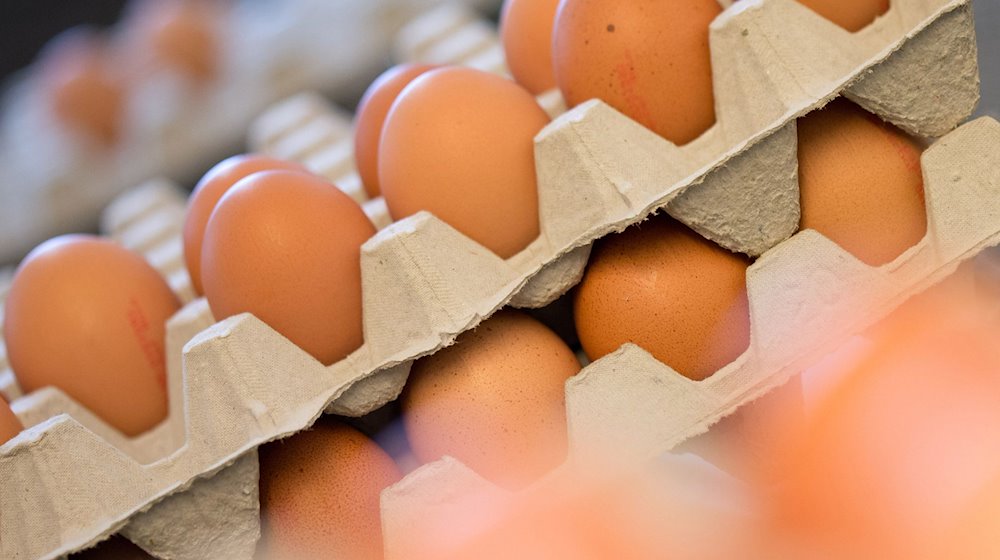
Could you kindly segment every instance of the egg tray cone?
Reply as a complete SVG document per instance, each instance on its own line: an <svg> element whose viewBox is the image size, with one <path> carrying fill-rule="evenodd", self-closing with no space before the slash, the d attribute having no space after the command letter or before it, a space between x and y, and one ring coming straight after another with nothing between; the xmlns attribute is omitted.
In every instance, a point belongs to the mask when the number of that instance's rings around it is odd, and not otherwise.
<svg viewBox="0 0 1000 560"><path fill-rule="evenodd" d="M795 189L794 118L820 106L846 88L849 95L871 79L886 84L878 99L891 100L927 72L921 38L935 32L953 40L941 42L934 53L957 53L948 66L947 96L923 91L934 99L954 100L975 89L974 37L967 1L897 1L889 13L872 25L880 34L844 36L844 32L790 0L764 0L726 11L713 26L713 46L751 59L733 62L730 80L744 79L740 88L764 93L719 99L737 106L719 111L719 123L700 140L679 149L596 100L585 104L559 118L536 138L542 236L526 250L506 262L425 212L391 225L365 244L362 251L365 345L342 362L326 368L251 315L240 315L210 326L185 345L183 375L171 376L171 416L163 429L174 434L175 450L148 464L122 451L81 421L63 415L26 431L0 449L0 478L23 491L0 500L0 553L13 558L51 557L87 546L120 527L134 514L230 464L260 444L303 430L325 411L360 416L399 394L413 359L434 352L512 300L541 272L568 284L536 291L557 295L570 287L574 274L551 274L565 254L582 266L591 241L644 219L653 211L675 201L684 188L729 196L736 184L783 184ZM943 139L932 153L945 155L949 186L941 193L941 173L924 157L928 188L929 238L889 266L895 283L905 276L915 291L982 247L998 241L1000 217L989 209L998 189L994 170L997 157L966 137L995 144L996 122L978 121ZM780 255L808 253L844 278L844 298L901 298L851 283L888 281L887 269L867 269L819 235L806 231L764 257L756 270L776 269L772 282L797 285L795 266ZM747 378L721 373L708 380L713 392L692 392L692 402L675 403L706 423L777 382L783 374L766 371ZM751 352L737 363L765 366L801 358L773 338L790 333L808 349L799 328L769 330L758 325L770 293L751 284L751 309L755 320ZM195 302L172 321L169 336L179 336L212 321L203 302ZM608 376L595 373L622 356L637 363L651 363L639 349L628 348L589 367L579 381L597 384ZM673 442L676 422L648 439ZM570 437L579 438L581 422L570 409ZM789 312L785 326L800 325L811 317ZM801 286L830 285L827 276ZM794 41L806 36L813 46L804 49ZM786 285L779 303L794 301ZM879 114L895 122L905 119L890 112ZM684 382L656 382L674 388ZM725 74L716 60L715 73ZM770 353L765 360L752 352Z"/></svg>

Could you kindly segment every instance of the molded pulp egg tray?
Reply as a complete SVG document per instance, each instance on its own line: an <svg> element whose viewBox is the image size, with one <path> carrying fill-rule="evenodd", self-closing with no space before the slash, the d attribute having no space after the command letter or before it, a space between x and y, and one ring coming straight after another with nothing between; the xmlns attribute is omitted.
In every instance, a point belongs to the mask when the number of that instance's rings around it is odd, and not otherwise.
<svg viewBox="0 0 1000 560"><path fill-rule="evenodd" d="M944 277L963 260L1000 241L1000 123L985 118L948 133L970 113L979 94L974 37L969 0L896 0L887 14L859 33L847 33L792 0L749 0L728 9L713 23L711 31L718 122L705 136L678 148L596 100L561 115L535 138L542 235L529 248L505 262L426 212L387 226L362 248L365 345L341 362L326 367L247 313L215 323L203 299L190 303L168 323L169 418L153 432L129 441L55 389L17 398L12 407L30 428L0 448L0 482L19 491L0 496L0 557L49 558L77 550L119 531L161 557L250 556L258 533L256 447L309 427L322 412L360 416L399 396L413 359L435 352L506 304L531 308L548 304L579 281L593 240L641 221L662 207L729 249L762 255L748 272L752 333L746 354L703 382L689 381L630 344L589 366L566 385L571 451L575 454L610 435L632 434L639 455L655 455L701 432L728 413L768 391L904 301ZM869 268L819 234L806 230L786 240L799 226L795 120L841 94L916 135L941 138L922 155L929 227L926 238L887 266Z"/></svg>

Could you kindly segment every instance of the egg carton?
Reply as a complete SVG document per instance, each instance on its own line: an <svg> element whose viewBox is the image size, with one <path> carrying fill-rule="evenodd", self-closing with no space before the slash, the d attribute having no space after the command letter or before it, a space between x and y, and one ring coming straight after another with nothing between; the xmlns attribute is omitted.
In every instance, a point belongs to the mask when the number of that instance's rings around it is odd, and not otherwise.
<svg viewBox="0 0 1000 560"><path fill-rule="evenodd" d="M561 470L611 454L616 461L649 460L675 450L739 408L760 399L775 398L774 389L792 380L792 391L802 392L794 377L813 366L822 367L826 356L856 349L859 335L904 302L950 275L963 262L988 247L1000 244L1000 122L985 117L959 128L933 145L922 157L929 229L924 239L893 262L879 267L868 266L814 230L802 231L763 255L748 269L747 282L752 326L750 348L740 357L703 381L691 381L631 343L592 363L565 383L569 448L568 462L547 477L559 476ZM447 457L418 469L382 493L382 515L387 560L408 558L424 538L414 528L439 515L454 520L475 503L494 502L506 493L454 459Z"/></svg>
<svg viewBox="0 0 1000 560"><path fill-rule="evenodd" d="M556 298L579 280L593 240L642 220L690 186L725 203L732 183L774 183L794 186L796 175L794 118L822 105L845 89L856 99L859 92L876 92L886 118L952 128L960 116L935 120L936 113L916 103L912 112L895 114L891 101L907 96L915 80L929 79L928 60L947 59L947 78L922 90L944 112L975 83L974 40L967 0L900 0L866 32L849 35L791 0L742 1L712 24L713 48L730 53L731 65L715 59L720 106L719 124L701 140L679 149L598 101L588 102L558 118L535 138L542 236L521 253L505 261L425 212L385 227L361 248L365 345L342 361L327 368L248 313L227 319L197 334L185 347L183 374L175 384L171 402L185 412L166 421L179 433L191 434L173 454L147 465L127 456L76 420L64 416L21 434L0 450L0 478L25 491L0 502L0 546L8 557L50 557L89 545L146 508L265 443L302 430L324 412L359 416L398 396L413 360L450 344L455 338L506 304L537 305ZM1000 224L988 211L998 186L988 173L971 174L988 160L981 148L995 142L996 122L977 122L951 135L938 146L961 145L972 158L937 148L959 163L947 167L955 179L942 194L940 175L928 168L929 238L890 267L913 275L914 290L944 268L936 257L959 259L991 241ZM860 266L819 236L806 231L761 260L776 268L792 268L779 257L812 238L822 256L845 268L844 278ZM187 306L169 326L175 337L213 321L201 299ZM595 373L616 360L644 354L628 348L589 367L578 382L596 383L611 377ZM754 327L754 348L784 352L767 331ZM792 341L809 342L800 331L809 317L790 315ZM971 206L961 220L937 221L956 207ZM579 437L581 422L570 408L570 436ZM608 398L623 398L631 392L618 385ZM751 285L754 313L764 303ZM776 274L783 288L795 279ZM737 386L735 375L716 375ZM983 143L965 145L970 133ZM796 299L782 292L779 304ZM618 371L619 384L631 378Z"/></svg>
<svg viewBox="0 0 1000 560"><path fill-rule="evenodd" d="M922 0L894 2L890 11L865 29L853 34L828 23L818 26L819 16L791 2L764 2L774 5L765 16L751 18L739 12L760 10L761 0L730 7L733 2L719 1L726 10L712 25L711 41L718 124L681 151L717 155L720 147L738 146L747 139L746 130L775 124L774 117L795 107L801 98L828 96L829 85L848 86L845 95L872 112L918 136L938 137L972 114L978 99L978 76L970 5L953 17L964 21L937 24L909 41L905 50L878 65L870 65L872 56L877 61L900 46L891 39L910 29L930 12L956 9L955 3ZM733 181L729 192L711 192L692 188L666 206L667 212L705 237L730 250L756 257L797 231L799 218L797 183L794 176L780 180L743 184ZM477 55L484 50L503 52L496 32L489 23L461 4L446 4L423 15L406 26L397 37L394 50L399 59L407 62L465 65L506 75L504 67L479 65ZM565 110L565 103L557 89L539 96L540 104L553 118ZM788 72L769 76L767 71L777 59ZM785 150L795 156L795 139L784 138ZM807 24L792 31L786 26L790 18ZM739 95L754 99L750 107L735 100ZM741 63L751 68L734 69ZM941 97L930 94L947 90ZM733 36L738 27L741 37Z"/></svg>

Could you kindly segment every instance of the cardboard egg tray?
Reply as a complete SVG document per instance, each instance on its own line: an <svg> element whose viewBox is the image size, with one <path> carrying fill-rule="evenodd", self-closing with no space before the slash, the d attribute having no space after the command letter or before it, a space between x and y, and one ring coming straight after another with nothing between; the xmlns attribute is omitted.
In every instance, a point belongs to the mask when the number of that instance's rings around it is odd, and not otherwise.
<svg viewBox="0 0 1000 560"><path fill-rule="evenodd" d="M324 411L359 416L398 396L413 359L434 352L506 304L544 305L578 282L593 240L642 220L688 191L727 207L745 185L776 185L769 200L775 208L750 208L755 231L776 221L798 225L794 120L842 92L891 121L927 136L942 134L964 119L976 97L975 42L967 0L897 0L888 14L857 34L848 34L790 0L744 1L719 17L712 29L719 123L699 140L679 149L598 101L587 102L557 119L535 138L542 236L526 250L505 262L426 212L390 225L362 247L365 345L342 362L326 367L247 313L215 324L203 299L188 305L168 325L171 415L161 428L167 451L154 460L103 434L95 418L62 415L32 427L0 449L0 479L25 491L0 502L0 553L15 558L51 557L87 546L122 527L134 514L239 460L259 445L306 428ZM877 269L866 267L814 232L804 232L768 251L748 274L753 330L751 348L742 358L702 383L689 382L630 345L590 366L568 384L570 431L573 450L586 449L614 426L635 422L640 455L675 444L793 373L841 333L875 320L909 295L929 285L983 247L1000 242L1000 180L997 176L999 124L982 119L946 136L923 156L928 204L928 237L893 263ZM859 313L809 334L814 318L835 315L830 309ZM761 233L731 228L732 241L751 244ZM184 511L187 500L181 494L150 509L169 505ZM197 332L184 348L182 369L175 348ZM920 91L928 100L912 100L911 92Z"/></svg>

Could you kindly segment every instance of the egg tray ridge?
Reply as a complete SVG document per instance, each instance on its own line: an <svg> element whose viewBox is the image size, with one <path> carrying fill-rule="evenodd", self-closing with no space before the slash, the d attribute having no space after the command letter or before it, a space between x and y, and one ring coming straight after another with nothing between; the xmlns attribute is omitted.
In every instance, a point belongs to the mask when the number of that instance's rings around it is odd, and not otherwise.
<svg viewBox="0 0 1000 560"><path fill-rule="evenodd" d="M795 47L781 57L790 67L770 66L769 76L757 75L758 81L789 89L752 102L770 105L751 112L720 112L717 139L732 140L713 151L705 140L678 149L598 101L588 102L556 120L536 140L542 234L527 250L505 262L425 212L390 226L364 245L362 257L365 300L365 345L342 362L326 368L252 316L242 315L219 322L196 336L186 345L178 406L183 408L182 445L166 457L144 466L68 416L57 417L25 432L0 449L0 479L25 491L0 502L0 553L15 558L53 557L91 544L158 500L223 467L265 442L291 434L311 424L324 411L359 415L398 395L412 360L439 349L507 303L543 268L560 266L556 257L567 254L583 264L590 241L644 219L650 212L671 202L684 187L698 184L705 192L726 181L795 181L794 118L820 106L911 38L940 26L949 28L955 43L974 44L967 1L899 1L882 21L910 22L896 37L855 67L846 55L848 70L833 81L809 67L804 76L791 71L808 61L830 61L833 50ZM814 42L842 31L790 0L764 0L726 11L713 26L713 44L747 40L775 21ZM873 83L910 79L921 60L902 65L906 49L848 92L855 99ZM882 89L883 118L906 120L889 115L895 91ZM772 54L777 37L770 37L768 50L756 54L766 59ZM946 69L969 68L956 62ZM60 534L44 531L57 524ZM944 53L953 44L937 45ZM739 67L754 68L741 60Z"/></svg>

